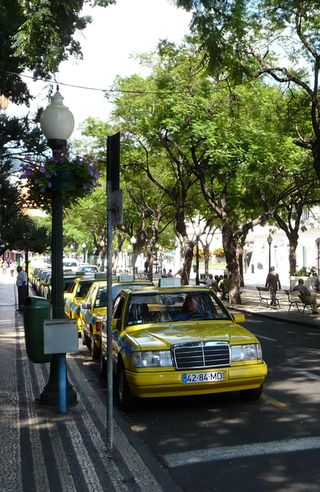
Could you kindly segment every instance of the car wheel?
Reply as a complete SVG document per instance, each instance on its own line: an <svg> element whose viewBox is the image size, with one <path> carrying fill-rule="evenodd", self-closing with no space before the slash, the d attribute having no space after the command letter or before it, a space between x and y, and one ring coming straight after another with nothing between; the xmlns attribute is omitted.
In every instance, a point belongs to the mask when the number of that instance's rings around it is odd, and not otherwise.
<svg viewBox="0 0 320 492"><path fill-rule="evenodd" d="M137 400L132 394L129 387L125 373L125 369L122 362L118 364L117 379L117 399L118 405L120 409L126 411L130 411L134 410L137 406Z"/></svg>
<svg viewBox="0 0 320 492"><path fill-rule="evenodd" d="M82 342L83 345L88 347L89 345L87 336L83 328L82 328L81 332L81 336Z"/></svg>
<svg viewBox="0 0 320 492"><path fill-rule="evenodd" d="M100 375L103 380L103 381L106 385L107 366L106 361L106 360L102 352L102 350L100 350Z"/></svg>
<svg viewBox="0 0 320 492"><path fill-rule="evenodd" d="M261 396L263 392L263 385L262 385L258 388L240 391L240 394L241 398L247 401L253 401L258 400Z"/></svg>
<svg viewBox="0 0 320 492"><path fill-rule="evenodd" d="M100 354L100 350L97 346L96 342L93 335L91 333L91 345L90 343L91 353L92 359L94 360L98 359Z"/></svg>

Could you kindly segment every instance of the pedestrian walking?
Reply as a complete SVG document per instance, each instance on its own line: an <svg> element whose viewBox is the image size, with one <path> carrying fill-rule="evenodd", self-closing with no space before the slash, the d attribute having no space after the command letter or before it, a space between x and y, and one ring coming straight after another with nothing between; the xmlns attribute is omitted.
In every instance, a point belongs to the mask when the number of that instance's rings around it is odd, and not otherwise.
<svg viewBox="0 0 320 492"><path fill-rule="evenodd" d="M21 266L17 266L17 271L18 273L16 283L18 291L18 310L21 311L25 303L26 298L28 294L28 280L26 272L23 270Z"/></svg>
<svg viewBox="0 0 320 492"><path fill-rule="evenodd" d="M275 272L275 268L276 267L272 266L267 276L265 286L270 289L271 302L271 306L276 306L277 302L276 301L276 296L277 290L281 290L281 285L278 273Z"/></svg>

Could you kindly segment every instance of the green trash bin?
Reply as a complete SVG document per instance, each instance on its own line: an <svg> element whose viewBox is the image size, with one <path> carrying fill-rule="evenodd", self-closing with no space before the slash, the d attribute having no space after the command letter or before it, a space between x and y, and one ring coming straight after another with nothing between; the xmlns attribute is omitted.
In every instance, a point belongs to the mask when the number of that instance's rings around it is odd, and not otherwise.
<svg viewBox="0 0 320 492"><path fill-rule="evenodd" d="M39 296L27 296L24 306L24 325L25 335L26 351L29 359L35 363L46 363L51 361L51 355L44 355L44 348L43 323L46 320L52 319L52 304L46 299Z"/></svg>

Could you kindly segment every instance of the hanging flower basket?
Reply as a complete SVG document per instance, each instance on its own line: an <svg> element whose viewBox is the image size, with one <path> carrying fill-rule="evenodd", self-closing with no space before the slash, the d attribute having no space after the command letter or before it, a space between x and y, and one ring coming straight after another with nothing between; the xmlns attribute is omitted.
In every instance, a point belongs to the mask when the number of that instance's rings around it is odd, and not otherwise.
<svg viewBox="0 0 320 492"><path fill-rule="evenodd" d="M62 155L61 159L52 157L45 161L32 161L28 159L23 163L21 178L25 180L25 184L26 192L23 198L27 205L42 209L51 210L52 193L56 191L61 191L62 193L64 207L68 207L93 192L95 187L100 186L99 181L100 175L98 163L92 159L88 160L79 156L71 160Z"/></svg>

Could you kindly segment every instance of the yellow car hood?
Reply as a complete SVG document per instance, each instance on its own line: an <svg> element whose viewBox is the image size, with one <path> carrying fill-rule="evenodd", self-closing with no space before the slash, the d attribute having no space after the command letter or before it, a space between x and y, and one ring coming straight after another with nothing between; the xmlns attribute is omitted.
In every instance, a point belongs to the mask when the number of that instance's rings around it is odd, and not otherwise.
<svg viewBox="0 0 320 492"><path fill-rule="evenodd" d="M230 321L221 320L211 321L201 321L177 322L170 324L156 324L130 327L126 330L125 337L130 340L131 344L135 345L137 348L155 350L157 349L162 350L170 348L171 345L179 343L207 341L225 341L231 344L240 344L257 343L258 341L254 335L244 328Z"/></svg>

